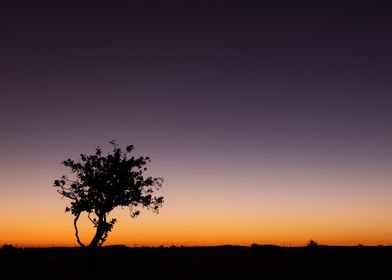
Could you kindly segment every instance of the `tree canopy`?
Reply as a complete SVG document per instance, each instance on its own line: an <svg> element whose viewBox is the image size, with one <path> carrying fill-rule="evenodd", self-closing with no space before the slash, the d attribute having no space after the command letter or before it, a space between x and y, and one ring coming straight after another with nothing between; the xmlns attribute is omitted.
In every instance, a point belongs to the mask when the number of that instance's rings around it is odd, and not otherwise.
<svg viewBox="0 0 392 280"><path fill-rule="evenodd" d="M145 174L147 170L146 164L151 161L149 157L145 157L141 156L137 157L131 156L134 149L133 145L126 146L124 151L115 141L111 141L113 148L112 153L103 156L101 148L97 147L94 154L88 155L82 153L77 161L70 159L63 161L62 164L70 169L71 176L64 175L58 180L54 180L54 186L61 195L71 200L70 206L64 210L75 216L74 221L75 234L78 244L83 247L94 247L102 246L115 223L116 219L107 219L108 214L117 207L128 207L130 212L131 217L136 218L140 213L141 208L146 208L156 213L163 204L164 200L162 196L154 196L155 191L161 188L163 183L163 178L147 176ZM91 241L87 246L80 240L78 230L77 223L80 216L83 212L87 213L89 219L96 229L95 235Z"/></svg>

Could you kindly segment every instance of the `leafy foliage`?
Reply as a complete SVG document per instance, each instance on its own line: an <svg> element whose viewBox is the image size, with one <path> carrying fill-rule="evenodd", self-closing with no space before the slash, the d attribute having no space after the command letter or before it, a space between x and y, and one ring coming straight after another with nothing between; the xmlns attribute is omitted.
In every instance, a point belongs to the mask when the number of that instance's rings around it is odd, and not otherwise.
<svg viewBox="0 0 392 280"><path fill-rule="evenodd" d="M151 161L149 157L137 157L131 156L134 146L127 146L124 151L112 140L113 152L103 156L101 147L97 147L95 153L91 155L81 154L78 161L67 159L61 163L70 169L75 178L71 179L67 176L63 175L60 180L55 180L54 185L62 196L72 200L70 207L66 207L65 212L71 212L75 217L74 224L78 243L84 247L78 236L77 221L82 212L87 212L90 220L96 229L96 233L89 246L92 247L101 246L105 241L108 234L112 229L117 219L107 220L107 216L115 207L129 207L131 217L136 218L140 213L140 208L146 208L158 214L158 212L163 203L163 197L158 197L153 195L155 191L161 188L163 183L163 178L159 177L155 178L143 175L147 171L146 164Z"/></svg>

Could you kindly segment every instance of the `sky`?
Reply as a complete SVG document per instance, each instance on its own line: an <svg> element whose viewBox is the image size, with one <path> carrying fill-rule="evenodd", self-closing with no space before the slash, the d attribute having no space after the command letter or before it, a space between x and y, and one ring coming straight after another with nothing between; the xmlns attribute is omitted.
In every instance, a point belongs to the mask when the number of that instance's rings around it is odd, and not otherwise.
<svg viewBox="0 0 392 280"><path fill-rule="evenodd" d="M14 1L1 4L0 33L0 243L21 246L76 246L71 215L63 211L69 202L61 197L52 186L55 179L69 171L60 162L68 158L77 159L80 153L93 153L97 145L109 152L109 141L115 138L121 146L133 144L137 155L151 156L150 175L164 177L165 182L160 194L166 198L159 215L145 211L136 219L131 219L126 209L118 209L112 214L119 219L107 240L107 244L124 244L130 246L251 244L304 245L310 238L327 245L392 244L392 52L392 11L385 1L289 1L192 1L173 2L131 1L127 3L93 4L55 3L50 1ZM88 242L92 232L83 216L81 239Z"/></svg>

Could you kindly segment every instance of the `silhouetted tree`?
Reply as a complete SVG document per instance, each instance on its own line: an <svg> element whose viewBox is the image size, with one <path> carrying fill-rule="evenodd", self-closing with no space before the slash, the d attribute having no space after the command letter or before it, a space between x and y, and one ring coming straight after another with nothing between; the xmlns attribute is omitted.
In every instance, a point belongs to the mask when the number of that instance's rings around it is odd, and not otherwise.
<svg viewBox="0 0 392 280"><path fill-rule="evenodd" d="M79 237L77 223L80 216L83 212L87 213L89 219L96 229L94 237L87 247L95 247L102 246L115 223L116 219L107 220L108 215L115 207L129 207L131 217L136 218L140 213L140 208L146 208L158 213L159 209L163 203L163 197L153 196L154 192L162 186L163 178L144 177L144 172L148 169L144 166L151 161L149 157L135 157L130 155L134 148L132 145L126 147L124 151L112 140L113 152L104 156L100 147L96 148L95 154L89 155L81 154L78 161L68 159L62 162L63 165L71 169L72 179L67 176L63 175L60 180L55 180L54 185L62 196L71 199L71 207L66 207L65 211L70 212L75 216L74 221L75 234L78 244L83 247L87 246L81 242Z"/></svg>

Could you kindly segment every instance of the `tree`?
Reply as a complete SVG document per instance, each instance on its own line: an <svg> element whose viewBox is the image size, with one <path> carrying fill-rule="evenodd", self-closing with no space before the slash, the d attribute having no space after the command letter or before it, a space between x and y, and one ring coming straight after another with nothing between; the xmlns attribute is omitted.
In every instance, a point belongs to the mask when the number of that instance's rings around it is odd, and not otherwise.
<svg viewBox="0 0 392 280"><path fill-rule="evenodd" d="M149 157L135 157L130 155L134 149L133 145L127 146L124 151L117 145L115 141L110 141L113 147L113 151L104 156L100 147L96 147L95 154L90 155L80 154L80 158L77 162L69 158L61 163L71 169L72 179L65 175L61 176L61 180L54 180L54 186L61 195L72 200L70 207L66 207L65 211L70 212L75 216L74 221L75 234L77 241L80 246L93 248L102 246L115 223L117 219L112 219L108 221L107 217L110 212L117 207L129 207L131 217L136 218L140 213L140 208L146 208L158 214L158 212L163 203L163 197L159 196L154 196L154 192L162 187L163 182L163 178L159 177L155 178L143 175L147 171L146 164L151 161ZM85 211L96 230L95 234L88 246L82 243L79 237L77 223L80 216Z"/></svg>

